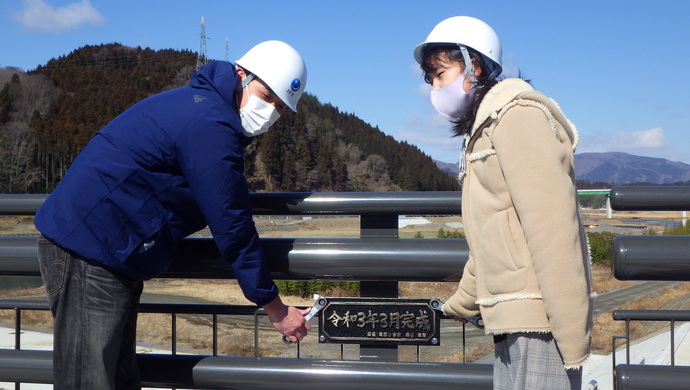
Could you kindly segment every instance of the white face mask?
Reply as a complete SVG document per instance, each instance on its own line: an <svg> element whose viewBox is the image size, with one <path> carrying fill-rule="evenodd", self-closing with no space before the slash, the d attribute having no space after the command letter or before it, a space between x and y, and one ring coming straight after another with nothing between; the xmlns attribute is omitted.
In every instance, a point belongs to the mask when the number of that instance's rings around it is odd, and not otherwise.
<svg viewBox="0 0 690 390"><path fill-rule="evenodd" d="M462 117L469 109L471 105L474 88L473 86L468 92L464 92L464 81L467 73L467 69L465 69L455 82L445 87L439 88L431 91L431 101L433 105L439 113L447 117L455 119Z"/></svg>
<svg viewBox="0 0 690 390"><path fill-rule="evenodd" d="M242 124L243 132L246 136L251 137L267 132L270 126L275 123L280 116L276 108L272 105L266 102L255 95L250 94L247 104L239 110Z"/></svg>

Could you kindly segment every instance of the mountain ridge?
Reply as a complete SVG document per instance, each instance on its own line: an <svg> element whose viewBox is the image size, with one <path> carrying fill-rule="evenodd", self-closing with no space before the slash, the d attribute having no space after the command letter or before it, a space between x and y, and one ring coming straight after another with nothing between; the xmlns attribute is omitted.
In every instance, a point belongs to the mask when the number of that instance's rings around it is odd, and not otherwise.
<svg viewBox="0 0 690 390"><path fill-rule="evenodd" d="M77 154L101 128L133 104L153 94L187 85L195 67L197 56L194 52L169 49L159 50L110 43L97 45L86 45L28 72L12 67L0 68L0 193L48 193L57 185ZM286 111L267 133L254 139L245 149L244 172L251 192L447 191L460 189L457 181L440 171L431 158L414 145L397 140L351 113L344 112L329 103L321 103L315 95L305 93L300 100L300 109L296 112Z"/></svg>
<svg viewBox="0 0 690 390"><path fill-rule="evenodd" d="M590 182L616 184L642 184L663 185L690 182L690 164L659 158L634 155L622 152L588 152L575 155L575 172L576 180ZM435 160L438 168L452 176L456 176L458 172L457 164L448 163Z"/></svg>

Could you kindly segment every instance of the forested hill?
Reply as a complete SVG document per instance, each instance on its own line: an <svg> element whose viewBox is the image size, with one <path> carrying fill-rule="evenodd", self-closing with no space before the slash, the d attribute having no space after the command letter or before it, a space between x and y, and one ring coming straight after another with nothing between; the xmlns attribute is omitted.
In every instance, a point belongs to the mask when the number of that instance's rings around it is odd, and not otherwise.
<svg viewBox="0 0 690 390"><path fill-rule="evenodd" d="M117 115L141 99L164 90L186 85L195 68L197 55L190 51L144 49L127 47L116 43L80 48L28 73L12 68L0 68L0 193L48 193L55 187L75 157L95 133ZM393 191L458 190L457 182L437 168L432 159L414 146L399 142L351 114L344 113L331 104L321 104L314 95L305 94L300 102L298 113L286 112L267 134L259 136L246 150L246 174L252 191L290 192L299 191Z"/></svg>

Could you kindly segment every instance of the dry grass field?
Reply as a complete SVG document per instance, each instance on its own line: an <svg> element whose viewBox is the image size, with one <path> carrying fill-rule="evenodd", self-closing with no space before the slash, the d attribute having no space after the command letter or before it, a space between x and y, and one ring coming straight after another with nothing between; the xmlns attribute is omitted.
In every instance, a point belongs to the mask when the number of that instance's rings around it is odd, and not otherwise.
<svg viewBox="0 0 690 390"><path fill-rule="evenodd" d="M262 237L345 237L359 237L359 217L332 217L305 219L261 217L256 222ZM206 301L227 304L248 304L234 281L185 280L175 279L154 279L145 283L145 294L191 297ZM400 360L416 360L419 352L423 361L440 361L457 362L463 360L463 352L469 362L492 351L492 340L486 336L468 347L464 352L460 340L444 339L441 347L400 347ZM254 319L220 318L219 323L218 350L221 355L253 356L255 352L254 341ZM180 315L177 319L177 350L210 353L212 347L211 316ZM171 316L167 314L140 314L138 338L145 344L159 348L171 348ZM624 305L620 309L690 308L690 285L683 284L652 296L641 297ZM606 219L603 210L583 210L583 222L587 225L630 223L644 223L651 220L675 221L680 219L679 213L615 212L612 219ZM423 237L435 238L442 227L447 232L462 231L460 217L429 217L429 224L405 226L398 231L401 238ZM624 323L612 320L610 311L596 316L593 334L593 346L596 353L610 353L612 335L624 334ZM399 297L444 299L454 293L456 282L422 283L400 282ZM282 345L279 337L264 317L258 317L259 341L258 355L263 356L295 356L296 347ZM319 344L315 337L308 337L300 346L300 356L306 357L358 359L358 350L352 346L346 346L341 350L340 345ZM629 285L635 282L624 282L612 279L610 267L594 266L592 270L595 292L602 293ZM36 232L29 217L0 217L0 234L31 234ZM48 312L27 311L22 313L22 321L28 328L51 329L52 321ZM641 339L664 330L667 324L632 323L633 339ZM5 298L43 296L42 288L1 291ZM284 299L289 305L310 306L314 300L285 295ZM0 322L10 325L14 317L14 311L0 311ZM336 290L321 294L325 296L342 296L344 291ZM649 225L654 230L659 226Z"/></svg>

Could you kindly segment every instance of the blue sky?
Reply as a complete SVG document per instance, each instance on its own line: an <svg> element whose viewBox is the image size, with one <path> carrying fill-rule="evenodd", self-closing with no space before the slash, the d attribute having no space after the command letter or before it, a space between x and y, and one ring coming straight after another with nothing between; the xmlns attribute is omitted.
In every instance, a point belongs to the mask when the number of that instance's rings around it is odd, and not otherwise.
<svg viewBox="0 0 690 390"><path fill-rule="evenodd" d="M225 39L229 42L229 60L234 61L255 44L274 38L290 43L304 56L309 71L307 91L345 112L353 114L399 140L414 144L431 157L446 162L457 162L460 140L450 137L450 124L432 108L412 51L443 18L459 15L476 16L493 26L502 41L505 75L514 76L519 72L539 90L556 100L579 130L581 139L577 153L618 151L690 163L690 71L690 29L687 25L690 2L685 0L538 1L445 1L373 0L237 1L223 0L189 1L167 0L3 0L0 9L0 67L14 66L29 70L85 45L117 42L129 46L200 50L200 17L205 16L208 58L225 60Z"/></svg>

